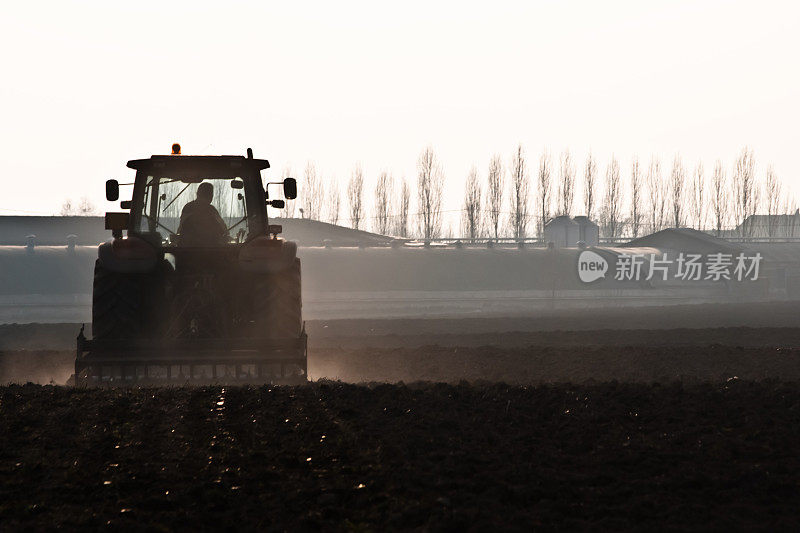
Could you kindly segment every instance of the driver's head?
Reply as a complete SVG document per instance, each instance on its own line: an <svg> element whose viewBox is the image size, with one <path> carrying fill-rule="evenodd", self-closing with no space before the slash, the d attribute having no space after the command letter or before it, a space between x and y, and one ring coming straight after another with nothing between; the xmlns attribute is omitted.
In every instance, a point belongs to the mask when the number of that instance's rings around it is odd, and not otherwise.
<svg viewBox="0 0 800 533"><path fill-rule="evenodd" d="M198 186L197 191L197 199L205 202L210 204L213 199L213 185L207 182L203 182Z"/></svg>

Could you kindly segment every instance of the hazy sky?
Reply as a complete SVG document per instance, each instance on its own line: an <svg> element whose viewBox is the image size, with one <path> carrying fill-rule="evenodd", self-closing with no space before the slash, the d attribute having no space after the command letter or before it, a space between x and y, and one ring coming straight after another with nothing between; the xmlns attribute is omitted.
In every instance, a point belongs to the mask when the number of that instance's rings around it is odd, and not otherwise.
<svg viewBox="0 0 800 533"><path fill-rule="evenodd" d="M0 144L0 213L56 213L65 198L88 196L103 210L113 208L103 200L103 180L131 178L125 161L167 151L178 140L187 154L242 153L249 146L272 162L275 176L288 164L300 172L309 159L317 164L326 180L337 178L342 189L355 162L362 162L370 191L380 169L414 180L416 155L428 143L439 153L447 180L448 208L460 206L465 174L474 163L484 174L491 154L499 151L507 162L516 143L523 142L534 167L544 148L556 155L569 146L580 167L589 149L600 159L602 171L612 152L619 157L625 177L633 154L645 160L658 153L666 167L678 151L690 167L702 158L708 170L719 157L729 166L741 146L753 147L760 176L770 162L784 182L800 192L797 127L800 123L800 9L796 2L596 2L351 2L207 3L32 2L7 2L0 17Z"/></svg>

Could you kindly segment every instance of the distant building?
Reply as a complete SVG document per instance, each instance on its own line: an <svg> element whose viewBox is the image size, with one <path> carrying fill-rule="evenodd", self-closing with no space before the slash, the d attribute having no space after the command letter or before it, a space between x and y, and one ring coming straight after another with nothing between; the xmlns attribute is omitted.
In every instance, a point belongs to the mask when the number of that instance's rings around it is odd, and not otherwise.
<svg viewBox="0 0 800 533"><path fill-rule="evenodd" d="M110 231L105 230L104 216L0 216L0 246L24 246L31 241L36 246L66 246L70 241L77 245L96 245L111 238ZM270 223L282 226L284 239L296 241L301 247L320 246L389 246L395 238L309 219L285 218L270 218Z"/></svg>
<svg viewBox="0 0 800 533"><path fill-rule="evenodd" d="M738 237L766 238L771 237L779 238L796 237L800 237L800 210L796 210L794 214L768 215L750 215L738 226L732 231L726 232L725 236Z"/></svg>
<svg viewBox="0 0 800 533"><path fill-rule="evenodd" d="M600 241L600 230L598 224L592 221L586 216L577 216L572 219L578 224L578 232L579 230L578 240L584 243L588 246L598 246Z"/></svg>
<svg viewBox="0 0 800 533"><path fill-rule="evenodd" d="M22 246L27 244L29 235L36 246L61 246L66 245L70 236L74 236L74 242L78 245L95 245L110 239L110 232L105 230L104 217L100 216L0 216L0 245Z"/></svg>
<svg viewBox="0 0 800 533"><path fill-rule="evenodd" d="M707 233L690 228L668 228L651 234L636 238L620 246L625 247L648 247L661 250L668 250L681 252L706 254L711 253L739 253L745 249L742 245L715 237Z"/></svg>
<svg viewBox="0 0 800 533"><path fill-rule="evenodd" d="M568 216L562 215L553 218L546 223L544 229L544 240L549 243L553 243L556 248L576 247L579 239L579 225Z"/></svg>
<svg viewBox="0 0 800 533"><path fill-rule="evenodd" d="M577 247L578 243L582 242L589 246L595 246L599 245L599 226L595 223L585 216L578 216L571 218L565 215L551 218L546 224L544 230L544 242L553 243L556 248L566 248Z"/></svg>

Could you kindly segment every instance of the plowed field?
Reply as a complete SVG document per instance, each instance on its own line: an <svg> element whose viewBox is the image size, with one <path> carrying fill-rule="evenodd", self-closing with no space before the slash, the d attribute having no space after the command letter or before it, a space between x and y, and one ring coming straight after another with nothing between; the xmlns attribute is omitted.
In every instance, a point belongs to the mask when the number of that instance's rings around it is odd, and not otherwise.
<svg viewBox="0 0 800 533"><path fill-rule="evenodd" d="M0 326L0 383L35 381L40 385L0 385L0 530L102 528L162 530L476 530L550 528L621 530L631 529L796 530L800 527L800 355L799 304L787 304L659 309L613 310L598 318L588 314L507 319L330 321L310 323L309 371L315 382L303 387L74 389L46 383L63 383L71 372L76 325Z"/></svg>
<svg viewBox="0 0 800 533"><path fill-rule="evenodd" d="M533 526L621 529L631 528L796 529L800 524L800 456L800 392L796 383L758 383L733 380L726 383L685 385L606 384L523 387L481 385L360 386L330 383L298 388L228 388L105 390L75 390L61 387L13 386L0 389L0 522L5 530L117 526L123 528L188 529L462 529L529 528Z"/></svg>

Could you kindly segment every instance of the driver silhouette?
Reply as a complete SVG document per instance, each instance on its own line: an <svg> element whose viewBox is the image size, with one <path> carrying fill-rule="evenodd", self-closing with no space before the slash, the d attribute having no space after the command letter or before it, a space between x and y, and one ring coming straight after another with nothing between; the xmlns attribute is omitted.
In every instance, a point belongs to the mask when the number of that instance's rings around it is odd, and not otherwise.
<svg viewBox="0 0 800 533"><path fill-rule="evenodd" d="M228 239L228 228L217 210L212 204L214 189L212 183L204 182L197 187L196 199L189 202L182 209L178 231L183 245L194 246L225 243Z"/></svg>

